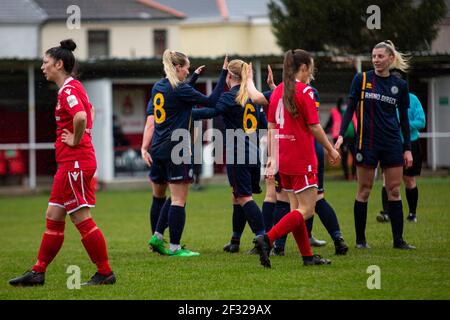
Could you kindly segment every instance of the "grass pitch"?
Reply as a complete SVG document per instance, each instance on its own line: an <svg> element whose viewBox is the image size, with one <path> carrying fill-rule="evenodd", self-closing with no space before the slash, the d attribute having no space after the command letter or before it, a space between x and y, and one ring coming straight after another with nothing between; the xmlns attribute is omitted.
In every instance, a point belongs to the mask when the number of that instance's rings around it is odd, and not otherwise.
<svg viewBox="0 0 450 320"><path fill-rule="evenodd" d="M70 265L80 266L82 282L86 280L96 271L81 243L79 234L68 218L66 226L65 241L59 254L47 270L45 286L36 288L12 288L7 282L10 278L20 275L35 262L45 224L45 214L48 198L47 194L29 197L0 198L0 299L148 299L152 300L223 299L410 299L450 299L450 196L450 179L419 179L418 224L405 223L405 239L419 248L415 251L401 251L392 249L391 225L377 223L375 217L381 206L379 180L375 185L369 202L367 232L367 238L372 250L355 250L353 204L357 183L330 181L326 183L326 198L336 210L344 236L350 247L348 256L334 257L334 247L320 220L316 216L313 233L318 238L327 240L328 245L313 251L333 260L331 266L304 267L292 237L288 238L285 257L271 257L272 269L264 269L259 263L258 257L243 253L252 248L253 237L248 224L241 242L241 252L236 254L225 253L221 249L231 236L231 219L230 188L226 186L209 186L202 192L189 192L186 224L182 241L190 249L201 252L201 256L190 258L165 257L148 251L150 190L132 191L106 191L97 193L97 206L93 211L93 217L106 236L111 264L118 278L116 285L69 290L66 285L69 275L65 272ZM381 290L367 289L367 268L372 265L380 266L381 273ZM261 206L264 195L257 195L257 203ZM404 199L405 218L408 206Z"/></svg>

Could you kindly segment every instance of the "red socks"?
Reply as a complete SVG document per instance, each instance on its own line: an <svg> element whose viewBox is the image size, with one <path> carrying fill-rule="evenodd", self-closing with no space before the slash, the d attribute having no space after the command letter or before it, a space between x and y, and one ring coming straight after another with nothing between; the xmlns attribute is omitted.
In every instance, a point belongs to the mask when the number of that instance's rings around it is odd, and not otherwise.
<svg viewBox="0 0 450 320"><path fill-rule="evenodd" d="M291 232L292 232L298 247L303 257L304 256L312 256L311 247L310 249L309 239L304 219L301 213L297 210L293 210L284 216L267 234L269 238L271 247L275 240L284 236Z"/></svg>
<svg viewBox="0 0 450 320"><path fill-rule="evenodd" d="M57 221L46 219L46 231L44 232L40 247L36 264L33 266L32 270L38 272L45 272L48 265L50 264L57 254L62 246L64 239L65 221Z"/></svg>
<svg viewBox="0 0 450 320"><path fill-rule="evenodd" d="M92 218L89 218L84 220L78 224L76 226L80 233L82 238L81 240L91 259L93 263L97 264L98 272L103 275L108 275L112 272L111 268L109 264L105 239L102 233L95 223Z"/></svg>

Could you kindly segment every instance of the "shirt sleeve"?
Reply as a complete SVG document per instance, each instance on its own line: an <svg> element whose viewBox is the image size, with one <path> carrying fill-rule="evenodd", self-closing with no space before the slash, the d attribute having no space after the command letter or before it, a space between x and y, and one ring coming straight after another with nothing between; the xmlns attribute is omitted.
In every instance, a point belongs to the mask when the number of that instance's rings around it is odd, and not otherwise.
<svg viewBox="0 0 450 320"><path fill-rule="evenodd" d="M314 96L314 92L310 87L301 92L296 93L297 108L300 114L302 114L305 120L308 125L314 125L320 123L318 114L317 110L316 101Z"/></svg>
<svg viewBox="0 0 450 320"><path fill-rule="evenodd" d="M272 94L270 98L269 103L267 115L267 119L268 123L276 123L276 117L275 119L276 110L278 105L278 99L275 98L275 95ZM276 99L277 101L275 101Z"/></svg>
<svg viewBox="0 0 450 320"><path fill-rule="evenodd" d="M349 94L349 98L354 100L357 101L361 98L362 80L362 75L363 74L359 73L357 74L356 74L352 82Z"/></svg>
<svg viewBox="0 0 450 320"><path fill-rule="evenodd" d="M71 89L71 90L70 94L67 94L67 93L63 91L63 93L61 97L61 104L64 109L74 118L75 114L82 111L87 112L89 111L87 106L84 105L82 100L80 97L80 95L76 89Z"/></svg>
<svg viewBox="0 0 450 320"><path fill-rule="evenodd" d="M191 106L196 104L208 107L214 107L217 101L224 90L225 80L227 74L227 70L222 70L219 80L210 96L207 96L198 91L185 82L179 85L175 92L181 100L185 102Z"/></svg>
<svg viewBox="0 0 450 320"><path fill-rule="evenodd" d="M346 131L349 125L353 118L356 108L361 97L362 83L362 74L358 72L355 76L352 82L348 98L347 108L342 119L341 125L339 133L340 136L344 137Z"/></svg>
<svg viewBox="0 0 450 320"><path fill-rule="evenodd" d="M190 86L194 87L199 77L199 73L198 75L196 72L194 72L191 77L188 83Z"/></svg>
<svg viewBox="0 0 450 320"><path fill-rule="evenodd" d="M410 107L412 110L413 118L412 116L409 120L411 129L412 128L414 128L418 130L425 128L426 123L424 111L419 99L414 95L410 93Z"/></svg>
<svg viewBox="0 0 450 320"><path fill-rule="evenodd" d="M263 95L268 102L269 102L273 91L271 90L266 91L262 92Z"/></svg>
<svg viewBox="0 0 450 320"><path fill-rule="evenodd" d="M192 114L193 120L211 119L221 114L220 113L218 109L214 108L195 108L192 110Z"/></svg>
<svg viewBox="0 0 450 320"><path fill-rule="evenodd" d="M153 101L154 97L154 93L152 90L152 94L150 100L148 102L146 110L146 116L149 116L154 115L154 110Z"/></svg>
<svg viewBox="0 0 450 320"><path fill-rule="evenodd" d="M403 151L411 150L410 131L409 118L408 114L408 110L410 103L408 86L407 86L406 82L403 82L402 87L402 94L400 99L398 102L398 106L400 122L402 132L404 140L403 147Z"/></svg>

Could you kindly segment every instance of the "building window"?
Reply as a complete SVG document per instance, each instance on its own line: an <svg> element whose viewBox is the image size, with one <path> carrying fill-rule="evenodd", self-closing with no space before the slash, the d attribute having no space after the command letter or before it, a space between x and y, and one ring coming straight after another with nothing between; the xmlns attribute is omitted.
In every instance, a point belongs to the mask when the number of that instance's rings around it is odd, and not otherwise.
<svg viewBox="0 0 450 320"><path fill-rule="evenodd" d="M109 57L109 31L105 30L89 30L88 33L88 42L89 58L105 57Z"/></svg>
<svg viewBox="0 0 450 320"><path fill-rule="evenodd" d="M153 31L154 51L154 55L157 56L162 56L167 47L167 30L163 29L158 29Z"/></svg>

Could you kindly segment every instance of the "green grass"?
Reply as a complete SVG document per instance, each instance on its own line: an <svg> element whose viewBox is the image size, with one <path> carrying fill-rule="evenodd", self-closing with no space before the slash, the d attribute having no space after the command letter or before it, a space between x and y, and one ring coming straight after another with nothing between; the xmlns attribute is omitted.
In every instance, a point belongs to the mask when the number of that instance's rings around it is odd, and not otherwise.
<svg viewBox="0 0 450 320"><path fill-rule="evenodd" d="M62 249L48 269L45 286L37 288L13 288L6 283L9 279L22 273L34 263L44 227L44 219L48 195L26 197L0 198L0 299L171 299L426 299L450 299L450 214L450 179L420 179L419 183L420 195L417 224L405 223L405 239L418 247L417 251L405 252L392 249L390 224L377 224L375 217L380 208L380 183L375 184L369 204L367 236L372 249L359 251L354 249L353 204L357 184L337 181L327 181L327 199L336 209L344 236L350 246L349 255L342 257L334 257L334 248L320 220L316 218L313 232L317 238L328 240L328 246L313 250L333 260L332 265L319 267L304 267L291 235L288 240L285 257L272 257L272 269L267 270L260 266L258 257L247 255L242 252L250 249L253 236L247 226L241 244L241 254L226 254L221 248L229 239L231 232L230 188L226 186L209 186L205 191L189 193L186 225L182 240L189 248L201 252L201 257L187 258L164 257L148 251L149 227L148 209L151 197L150 191L110 191L97 193L97 206L92 213L107 239L111 264L118 277L117 285L69 290L66 286L68 265L78 265L82 271L82 281L87 279L96 271L81 244L79 234L67 219L65 242ZM381 290L368 290L365 284L370 275L366 271L369 265L378 265L381 269ZM263 195L257 195L257 203L262 204ZM403 206L407 212L406 200Z"/></svg>

